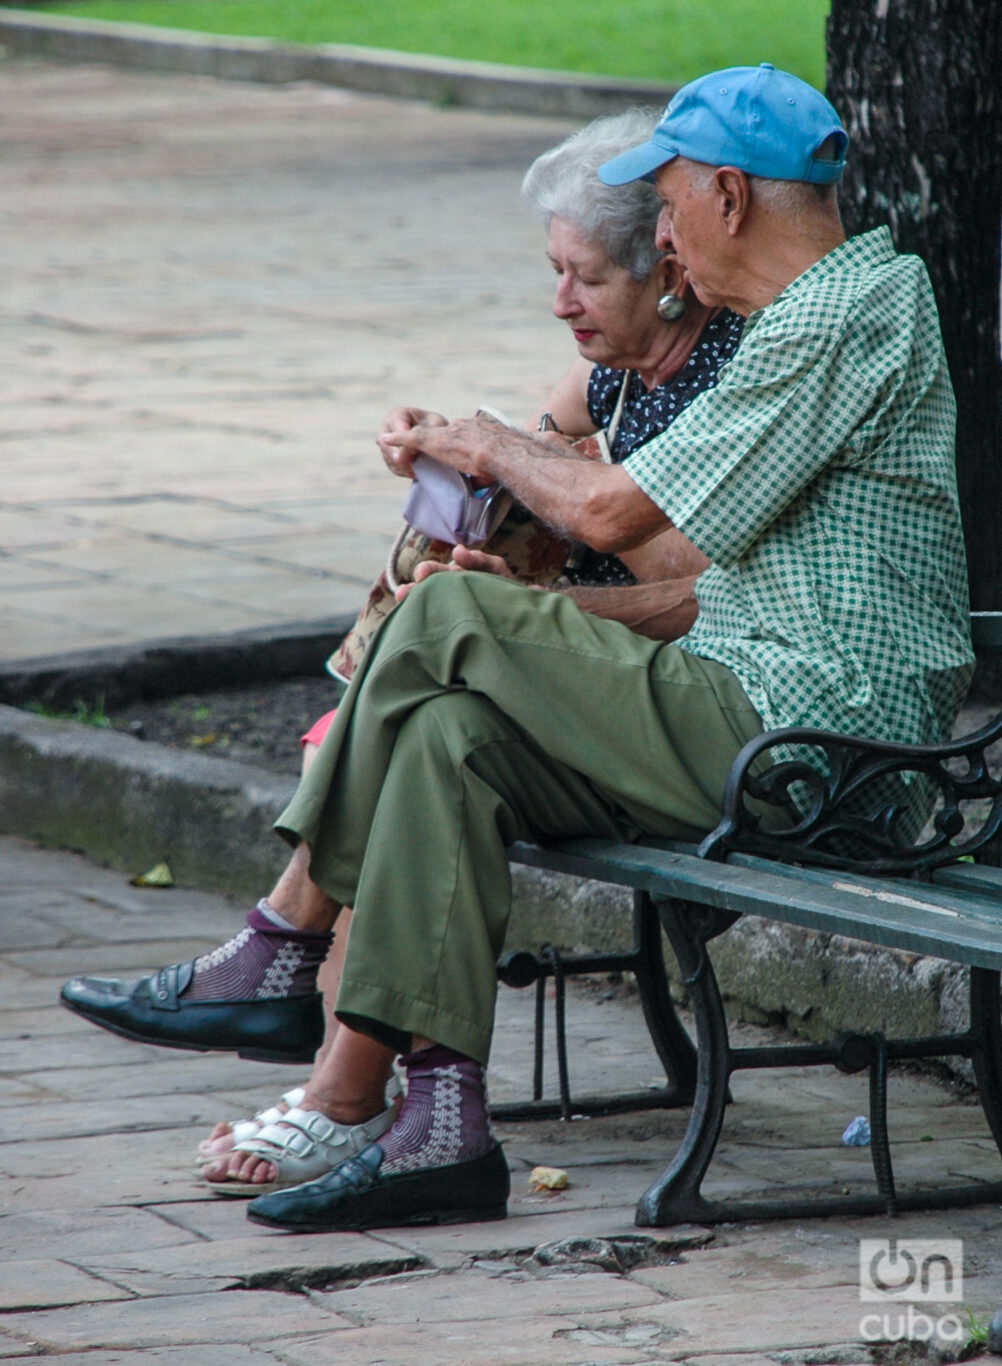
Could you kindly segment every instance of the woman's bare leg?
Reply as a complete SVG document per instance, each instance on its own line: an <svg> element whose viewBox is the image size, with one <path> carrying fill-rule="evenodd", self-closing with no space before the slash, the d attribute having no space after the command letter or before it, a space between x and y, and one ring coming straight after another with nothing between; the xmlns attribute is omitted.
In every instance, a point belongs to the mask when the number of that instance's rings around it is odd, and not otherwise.
<svg viewBox="0 0 1002 1366"><path fill-rule="evenodd" d="M336 1122L352 1125L371 1119L386 1108L385 1087L392 1070L394 1052L366 1036L359 1034L342 1025L335 1031L323 1060L318 1056L301 1108L310 1111L318 1111ZM276 1169L269 1161L254 1154L231 1151L202 1169L205 1179L212 1184L229 1181L262 1184L275 1180Z"/></svg>
<svg viewBox="0 0 1002 1366"><path fill-rule="evenodd" d="M323 996L325 1017L324 1037L314 1063L326 1055L338 1025L333 1011L350 918L350 908L343 908L333 924L335 938L327 957L318 974L317 985ZM323 921L323 900L304 893L298 884L302 876L301 854L297 860L298 849L268 900L270 904L293 924L297 906L305 904L307 918ZM233 1148L233 1131L230 1122L220 1121L215 1125L208 1138L199 1144L200 1158L222 1157ZM301 777L306 774L318 751L318 745L308 742L302 746ZM282 1100L273 1108L283 1111L288 1108ZM279 910L276 899L287 902L285 910Z"/></svg>
<svg viewBox="0 0 1002 1366"><path fill-rule="evenodd" d="M327 1056L339 1027L334 1008L347 941L347 936L351 918L351 909L344 907L334 923L334 942L318 974L317 985L323 996L325 1020L324 1038L317 1052L313 1066L315 1071ZM215 1125L208 1138L199 1143L199 1155L201 1160L212 1158L221 1159L232 1151L234 1140L232 1125L226 1121L220 1121ZM226 1180L226 1168L217 1162L203 1167L203 1176L212 1181ZM280 1099L273 1108L284 1112L288 1107Z"/></svg>

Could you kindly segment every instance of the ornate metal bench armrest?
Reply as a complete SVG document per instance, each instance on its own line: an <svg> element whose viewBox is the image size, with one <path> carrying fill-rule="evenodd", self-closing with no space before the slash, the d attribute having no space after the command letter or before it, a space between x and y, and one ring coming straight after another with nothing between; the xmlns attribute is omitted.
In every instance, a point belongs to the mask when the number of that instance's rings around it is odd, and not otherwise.
<svg viewBox="0 0 1002 1366"><path fill-rule="evenodd" d="M745 745L734 761L725 789L722 822L699 846L700 857L722 860L735 850L797 863L821 865L864 873L913 874L975 854L996 837L1002 824L1002 782L990 774L985 751L1002 737L1002 714L990 724L962 739L932 746L901 745L807 728L787 728L766 733ZM762 822L762 809L748 806L749 800L778 809L789 823L775 828ZM789 752L807 746L822 766ZM768 765L769 752L779 747L786 752Z"/></svg>

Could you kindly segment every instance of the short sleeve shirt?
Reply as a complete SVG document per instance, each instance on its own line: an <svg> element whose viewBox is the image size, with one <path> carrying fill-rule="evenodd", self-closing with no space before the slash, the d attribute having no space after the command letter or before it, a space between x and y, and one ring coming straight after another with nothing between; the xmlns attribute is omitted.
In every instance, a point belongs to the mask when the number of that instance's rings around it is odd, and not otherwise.
<svg viewBox="0 0 1002 1366"><path fill-rule="evenodd" d="M748 317L739 349L713 390L697 398L666 432L640 447L623 465L636 483L713 562L697 582L698 618L681 647L732 669L768 728L804 724L902 742L935 742L944 739L966 692L972 667L965 558L954 471L955 408L928 274L918 257L896 255L886 227L844 242L798 277L771 304Z"/></svg>
<svg viewBox="0 0 1002 1366"><path fill-rule="evenodd" d="M614 416L624 383L628 386L611 449L612 460L620 462L654 434L664 431L698 395L716 383L722 366L731 358L738 345L745 320L728 309L721 309L707 324L681 369L663 383L649 390L636 372L598 365L592 368L587 387L588 412L597 430L607 430ZM637 580L617 556L582 546L565 574L572 584L634 584Z"/></svg>

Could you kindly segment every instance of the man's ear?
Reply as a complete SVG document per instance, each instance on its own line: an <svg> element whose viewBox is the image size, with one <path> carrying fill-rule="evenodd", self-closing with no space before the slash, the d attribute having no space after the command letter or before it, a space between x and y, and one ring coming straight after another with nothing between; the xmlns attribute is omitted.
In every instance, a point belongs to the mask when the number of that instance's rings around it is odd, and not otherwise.
<svg viewBox="0 0 1002 1366"><path fill-rule="evenodd" d="M747 174L737 168L725 166L717 169L714 178L714 183L717 195L717 209L720 222L729 236L735 236L741 228L748 211L751 195Z"/></svg>

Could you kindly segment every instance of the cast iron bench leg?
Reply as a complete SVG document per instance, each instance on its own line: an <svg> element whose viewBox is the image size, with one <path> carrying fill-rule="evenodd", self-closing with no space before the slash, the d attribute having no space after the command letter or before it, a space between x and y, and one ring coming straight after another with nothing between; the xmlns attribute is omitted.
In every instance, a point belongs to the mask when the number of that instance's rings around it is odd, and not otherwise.
<svg viewBox="0 0 1002 1366"><path fill-rule="evenodd" d="M640 1227L654 1227L687 1222L706 1222L712 1208L700 1193L700 1184L711 1161L721 1130L728 1094L730 1053L726 1021L716 979L703 941L693 929L703 915L703 908L681 901L659 901L658 907L663 925L677 960L684 983L689 987L697 1034L697 1063L696 1090L688 1125L675 1159L638 1201L635 1220Z"/></svg>
<svg viewBox="0 0 1002 1366"><path fill-rule="evenodd" d="M1000 1019L1000 975L998 971L972 967L970 971L970 1031L972 1038L971 1058L983 1110L997 1146L1002 1153L1002 1023Z"/></svg>
<svg viewBox="0 0 1002 1366"><path fill-rule="evenodd" d="M679 1106L691 1103L696 1093L698 1068L697 1051L678 1018L671 995L664 959L661 937L661 922L656 905L646 891L634 891L634 933L637 952L633 968L637 982L643 1012L653 1044L664 1069L669 1087L676 1096Z"/></svg>
<svg viewBox="0 0 1002 1366"><path fill-rule="evenodd" d="M828 1214L848 1215L893 1214L903 1210L950 1208L997 1202L1002 1198L1002 1182L985 1182L963 1186L936 1186L898 1193L892 1173L886 1115L886 1078L888 1060L952 1055L971 1056L986 1117L998 1147L1002 1152L1002 1027L998 972L973 967L970 980L971 1022L967 1033L917 1040L885 1040L882 1035L848 1036L833 1045L785 1045L731 1050L719 988L699 929L707 923L705 907L676 900L659 902L660 916L690 993L697 1034L698 1061L696 1094L687 1129L673 1161L641 1197L636 1210L636 1224L656 1227L688 1222L711 1224L733 1220L795 1218ZM824 1195L711 1202L702 1195L701 1186L720 1137L731 1073L742 1068L806 1064L831 1063L850 1073L869 1067L874 1170L877 1180L877 1192L832 1197Z"/></svg>

